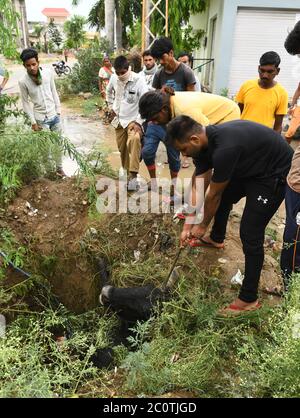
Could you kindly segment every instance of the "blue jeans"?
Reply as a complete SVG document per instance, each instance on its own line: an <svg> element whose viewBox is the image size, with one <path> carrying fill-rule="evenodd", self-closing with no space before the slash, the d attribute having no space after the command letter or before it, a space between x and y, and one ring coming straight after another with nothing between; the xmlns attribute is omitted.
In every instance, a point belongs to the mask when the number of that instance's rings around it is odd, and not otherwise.
<svg viewBox="0 0 300 418"><path fill-rule="evenodd" d="M49 130L53 132L62 133L62 130L60 118L57 114L55 117L49 119L39 120L36 121L38 125L41 129ZM57 169L61 169L62 167L62 151L57 148L52 149L52 153L51 157L55 160L57 168Z"/></svg>
<svg viewBox="0 0 300 418"><path fill-rule="evenodd" d="M60 118L57 114L55 117L49 119L39 120L38 119L37 123L40 127L44 129L48 129L55 132L61 132L61 125Z"/></svg>
<svg viewBox="0 0 300 418"><path fill-rule="evenodd" d="M142 151L142 157L147 167L155 165L155 160L157 151L160 141L161 141L165 144L167 152L170 171L177 173L179 172L181 167L180 158L180 152L173 147L165 143L166 135L166 127L164 126L153 124L149 124L147 128L146 133L144 139L144 145Z"/></svg>
<svg viewBox="0 0 300 418"><path fill-rule="evenodd" d="M300 229L296 221L297 214L300 212L300 193L295 192L288 186L287 186L285 202L286 204L286 224L283 241L284 241L283 247L281 255L281 268L283 276L285 287L287 291L287 289L292 273L300 271Z"/></svg>

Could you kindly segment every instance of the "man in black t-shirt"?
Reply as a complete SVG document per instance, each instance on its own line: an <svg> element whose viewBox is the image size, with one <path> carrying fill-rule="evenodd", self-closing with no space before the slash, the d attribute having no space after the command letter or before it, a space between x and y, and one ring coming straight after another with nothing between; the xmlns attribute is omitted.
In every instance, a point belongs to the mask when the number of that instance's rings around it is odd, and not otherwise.
<svg viewBox="0 0 300 418"><path fill-rule="evenodd" d="M168 38L162 37L155 41L151 49L151 56L159 60L162 67L154 76L152 88L165 91L168 87L176 91L195 91L196 79L192 70L175 59L172 41ZM148 169L149 174L155 185L156 171L155 160L158 147L161 141L165 143L166 127L151 122L148 126L144 139L144 145L142 151L142 157ZM166 145L170 174L172 179L176 179L181 168L180 159L180 154L172 146Z"/></svg>
<svg viewBox="0 0 300 418"><path fill-rule="evenodd" d="M209 126L205 128L192 119L186 116L180 116L171 121L167 130L167 142L171 144L184 155L193 157L196 168L193 180L199 177L204 179L204 188L207 192L204 202L204 217L200 224L195 217L186 222L181 235L181 245L185 246L193 239L197 239L204 245L220 248L224 246L228 218L233 204L238 202L241 198L246 197L246 202L240 226L240 235L245 256L245 276L239 296L231 305L223 310L224 314L237 314L245 311L254 310L260 307L258 300L258 286L264 259L264 236L266 227L284 199L286 182L286 177L289 171L293 154L293 150L278 133L262 125L246 121L235 121L216 126ZM208 227L214 217L214 223L210 235L205 237ZM197 192L194 180L193 194ZM192 200L195 206L195 195Z"/></svg>

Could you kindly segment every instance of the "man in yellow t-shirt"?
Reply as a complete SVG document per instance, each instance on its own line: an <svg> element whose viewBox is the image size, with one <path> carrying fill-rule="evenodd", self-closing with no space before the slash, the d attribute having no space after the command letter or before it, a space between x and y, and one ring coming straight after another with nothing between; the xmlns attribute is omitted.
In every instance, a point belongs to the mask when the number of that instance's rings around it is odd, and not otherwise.
<svg viewBox="0 0 300 418"><path fill-rule="evenodd" d="M139 109L141 118L152 124L153 138L148 137L146 132L142 153L142 157L148 169L152 179L156 179L155 158L159 142L155 140L154 135L157 128L157 132L162 129L166 130L166 125L174 118L181 115L186 115L191 117L203 126L207 126L211 124L218 124L238 119L240 119L240 110L237 104L233 101L227 98L217 95L199 92L177 92L173 95L157 90L146 93L142 96L139 103ZM172 149L169 147L166 152L171 153Z"/></svg>
<svg viewBox="0 0 300 418"><path fill-rule="evenodd" d="M259 79L246 81L241 87L236 97L236 102L238 103L242 113L241 119L252 121L262 124L280 133L282 130L283 117L287 114L288 104L288 94L282 85L275 81L276 76L279 74L280 70L279 66L281 61L280 56L275 52L271 51L264 54L260 60L260 64L258 69L259 73Z"/></svg>
<svg viewBox="0 0 300 418"><path fill-rule="evenodd" d="M191 117L199 123L205 126L212 124L218 124L238 119L240 119L240 110L236 103L226 97L200 92L177 92L173 95L156 90L148 92L141 97L139 104L139 110L142 118L149 122L159 125L166 125L174 118L181 115L186 115Z"/></svg>

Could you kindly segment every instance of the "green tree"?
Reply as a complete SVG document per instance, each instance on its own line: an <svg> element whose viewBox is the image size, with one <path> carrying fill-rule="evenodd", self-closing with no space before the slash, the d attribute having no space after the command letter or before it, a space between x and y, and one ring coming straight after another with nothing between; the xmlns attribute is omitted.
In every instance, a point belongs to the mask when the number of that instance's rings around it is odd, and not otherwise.
<svg viewBox="0 0 300 418"><path fill-rule="evenodd" d="M34 34L38 39L38 43L41 48L41 37L42 33L44 30L44 26L39 24L35 24L37 25L34 25Z"/></svg>
<svg viewBox="0 0 300 418"><path fill-rule="evenodd" d="M210 0L173 0L169 2L169 20L170 36L174 42L176 53L183 49L191 51L198 46L205 31L199 30L195 30L188 23L193 14L201 13L205 11ZM122 47L126 48L127 46L140 45L141 39L142 0L112 0L115 4L117 23L117 28L119 27L122 33ZM89 14L87 22L98 30L105 28L105 10L106 0L97 0L91 10ZM161 15L158 11L154 11L151 17L151 26L152 32L158 36L163 35L165 22ZM73 0L73 5L78 5L81 0ZM120 37L117 31L117 41ZM162 3L162 9L165 4ZM128 28L130 31L128 35Z"/></svg>
<svg viewBox="0 0 300 418"><path fill-rule="evenodd" d="M84 26L86 22L85 18L81 16L75 15L71 18L72 19L66 21L64 25L64 31L67 37L66 44L68 48L72 48L79 49L85 41L85 35Z"/></svg>
<svg viewBox="0 0 300 418"><path fill-rule="evenodd" d="M50 38L50 39L56 46L58 50L61 45L62 41L63 41L62 36L60 32L55 24L53 20L52 19L48 26L48 31Z"/></svg>
<svg viewBox="0 0 300 418"><path fill-rule="evenodd" d="M199 46L199 43L204 33L202 30L194 30L191 25L188 24L191 16L205 11L210 0L173 0L169 2L169 22L170 36L174 44L175 52L178 52L184 49L188 51L191 51ZM151 27L154 34L162 35L163 33L164 20L160 14L156 11L151 19Z"/></svg>
<svg viewBox="0 0 300 418"><path fill-rule="evenodd" d="M13 7L12 2L7 0L0 0L0 53L9 58L16 58L18 54L16 41L18 34L18 24L17 26L18 19L18 15L15 11Z"/></svg>
<svg viewBox="0 0 300 418"><path fill-rule="evenodd" d="M112 28L106 26L113 24L113 19L105 20L105 17L112 13L112 9L113 2L116 13L116 33L117 49L129 47L129 41L127 31L128 27L133 30L136 21L141 19L142 11L141 0L112 0L109 2L106 0L97 0L90 11L87 21L91 27L95 27L99 31L104 28L105 28L107 35L112 33ZM73 5L78 5L81 0L73 0ZM112 45L111 41L109 45Z"/></svg>

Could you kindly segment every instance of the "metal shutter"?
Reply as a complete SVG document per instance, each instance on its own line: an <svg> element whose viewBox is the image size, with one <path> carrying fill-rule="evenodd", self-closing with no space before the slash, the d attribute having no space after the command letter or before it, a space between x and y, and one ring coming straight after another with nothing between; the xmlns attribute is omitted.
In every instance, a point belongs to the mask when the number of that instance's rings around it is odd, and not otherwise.
<svg viewBox="0 0 300 418"><path fill-rule="evenodd" d="M289 31L293 28L297 20L300 20L300 9L292 11L282 10L263 9L257 10L239 8L237 15L229 82L229 89L230 95L235 95L238 91L240 87L246 80L258 77L258 72L257 70L260 56L264 53L272 50L277 52L281 57L281 72L277 79L287 90L291 98L300 80L300 59L289 55L284 48L284 43Z"/></svg>

